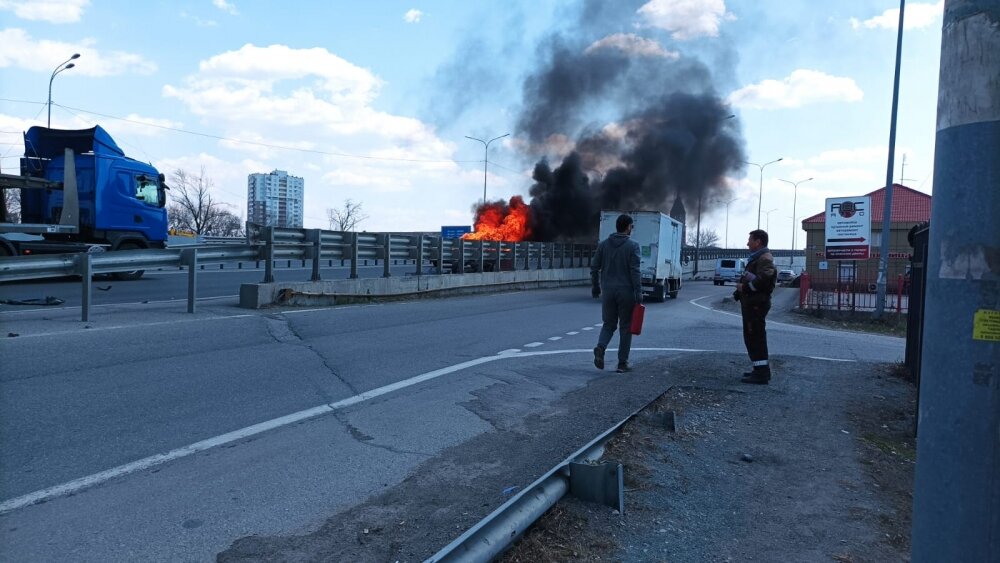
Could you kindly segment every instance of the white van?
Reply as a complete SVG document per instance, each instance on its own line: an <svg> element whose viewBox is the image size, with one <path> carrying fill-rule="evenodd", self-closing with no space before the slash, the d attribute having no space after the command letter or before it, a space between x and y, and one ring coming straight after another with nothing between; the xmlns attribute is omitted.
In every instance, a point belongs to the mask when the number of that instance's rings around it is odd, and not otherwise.
<svg viewBox="0 0 1000 563"><path fill-rule="evenodd" d="M736 283L746 267L746 259L741 259L721 258L716 261L715 271L713 279L715 285L724 285L727 281Z"/></svg>

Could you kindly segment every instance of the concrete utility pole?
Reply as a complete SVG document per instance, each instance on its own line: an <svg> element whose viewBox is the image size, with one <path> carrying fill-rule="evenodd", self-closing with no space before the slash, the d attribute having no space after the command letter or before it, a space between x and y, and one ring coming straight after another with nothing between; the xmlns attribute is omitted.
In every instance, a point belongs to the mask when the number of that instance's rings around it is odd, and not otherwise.
<svg viewBox="0 0 1000 563"><path fill-rule="evenodd" d="M932 214L927 275L912 536L912 562L917 563L951 561L1000 562L1000 229L996 228L1000 210L1000 8L1000 0L945 0L940 68Z"/></svg>

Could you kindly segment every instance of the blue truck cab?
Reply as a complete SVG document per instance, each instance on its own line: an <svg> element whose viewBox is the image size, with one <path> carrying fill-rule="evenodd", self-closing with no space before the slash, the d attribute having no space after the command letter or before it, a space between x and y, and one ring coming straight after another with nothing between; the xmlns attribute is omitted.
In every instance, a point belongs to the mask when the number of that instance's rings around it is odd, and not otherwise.
<svg viewBox="0 0 1000 563"><path fill-rule="evenodd" d="M20 223L0 223L0 252L11 255L92 251L96 247L102 250L120 250L164 247L168 238L168 225L164 177L153 166L128 157L101 126L80 130L60 130L35 126L24 134L25 149L20 176L3 176L0 180L3 188L20 188ZM10 233L41 236L33 240L4 236Z"/></svg>

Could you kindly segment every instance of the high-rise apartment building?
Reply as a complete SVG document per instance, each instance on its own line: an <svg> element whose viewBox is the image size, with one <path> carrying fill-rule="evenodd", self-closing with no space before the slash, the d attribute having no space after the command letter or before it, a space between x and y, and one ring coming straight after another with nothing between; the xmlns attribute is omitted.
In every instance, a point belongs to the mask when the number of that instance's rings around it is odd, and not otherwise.
<svg viewBox="0 0 1000 563"><path fill-rule="evenodd" d="M256 224L282 227L303 228L304 178L293 176L282 170L275 170L268 174L257 173L248 175L248 221Z"/></svg>

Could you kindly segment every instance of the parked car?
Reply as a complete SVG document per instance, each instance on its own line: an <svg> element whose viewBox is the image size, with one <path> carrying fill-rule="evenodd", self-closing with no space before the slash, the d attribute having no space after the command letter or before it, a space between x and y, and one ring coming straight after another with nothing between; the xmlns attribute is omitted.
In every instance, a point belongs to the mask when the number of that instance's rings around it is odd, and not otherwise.
<svg viewBox="0 0 1000 563"><path fill-rule="evenodd" d="M788 269L779 270L776 278L778 283L787 283L793 280L796 276L794 270Z"/></svg>

